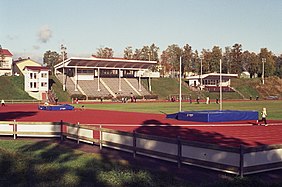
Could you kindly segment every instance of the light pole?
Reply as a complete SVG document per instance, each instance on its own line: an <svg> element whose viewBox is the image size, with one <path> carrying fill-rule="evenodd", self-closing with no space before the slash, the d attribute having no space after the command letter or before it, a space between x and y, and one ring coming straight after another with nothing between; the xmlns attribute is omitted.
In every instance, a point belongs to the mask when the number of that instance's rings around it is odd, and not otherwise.
<svg viewBox="0 0 282 187"><path fill-rule="evenodd" d="M262 58L262 83L264 86L264 73L265 69L264 71L265 67L266 58Z"/></svg>
<svg viewBox="0 0 282 187"><path fill-rule="evenodd" d="M63 69L63 91L66 91L65 76L65 65L64 60L65 52L67 48L62 44L61 45L61 51L62 55Z"/></svg>

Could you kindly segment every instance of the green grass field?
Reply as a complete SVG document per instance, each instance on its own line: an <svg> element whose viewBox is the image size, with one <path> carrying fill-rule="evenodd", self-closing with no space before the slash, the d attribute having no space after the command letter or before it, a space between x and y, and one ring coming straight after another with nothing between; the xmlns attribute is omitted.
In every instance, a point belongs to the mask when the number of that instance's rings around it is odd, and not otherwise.
<svg viewBox="0 0 282 187"><path fill-rule="evenodd" d="M83 104L74 105L77 107L86 106L84 107L89 109L112 110L132 112L154 113L158 114L165 113L165 114L174 113L179 111L179 102L148 102L144 103L140 102L138 103L116 103L112 104L108 103ZM223 110L254 110L261 111L263 107L267 107L268 119L282 120L282 100L266 100L256 101L242 100L240 101L223 101ZM192 111L199 110L216 110L220 108L219 104L214 103L214 102L208 105L204 103L196 104L195 102L191 104L188 101L182 102L182 110L185 111L194 110Z"/></svg>
<svg viewBox="0 0 282 187"><path fill-rule="evenodd" d="M189 173L186 174L185 180L178 178L172 171L161 171L156 168L150 171L145 167L141 161L132 164L121 157L113 159L112 155L108 153L90 153L74 149L58 142L43 140L39 142L30 140L0 140L0 186L88 186L111 187L138 187L179 186L246 186L281 186L281 179L273 181L269 180L266 181L255 176L240 178L223 174L215 173L213 177L209 177L209 180L205 179L200 182L195 182L193 174ZM202 173L206 176L207 174Z"/></svg>

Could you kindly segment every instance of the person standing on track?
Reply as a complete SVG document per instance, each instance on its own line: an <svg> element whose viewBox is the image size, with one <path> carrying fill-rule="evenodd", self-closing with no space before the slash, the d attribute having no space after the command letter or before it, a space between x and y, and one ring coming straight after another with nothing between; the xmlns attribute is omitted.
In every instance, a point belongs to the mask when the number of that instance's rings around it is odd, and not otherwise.
<svg viewBox="0 0 282 187"><path fill-rule="evenodd" d="M258 125L259 123L260 122L264 122L264 125L267 126L268 126L266 119L267 115L267 113L266 108L263 108L261 114L261 118L262 116L261 120L257 120Z"/></svg>
<svg viewBox="0 0 282 187"><path fill-rule="evenodd" d="M5 102L2 98L1 102L1 106L5 106Z"/></svg>

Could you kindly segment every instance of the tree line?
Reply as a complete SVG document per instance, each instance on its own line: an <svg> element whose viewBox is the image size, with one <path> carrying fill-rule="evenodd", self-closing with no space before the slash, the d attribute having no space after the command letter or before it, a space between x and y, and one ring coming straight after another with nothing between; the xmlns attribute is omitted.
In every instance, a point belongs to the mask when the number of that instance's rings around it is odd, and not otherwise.
<svg viewBox="0 0 282 187"><path fill-rule="evenodd" d="M263 72L263 62L264 64L264 76L275 76L282 77L282 53L278 57L266 48L261 48L260 52L258 53L251 52L247 50L243 51L242 45L237 43L230 47L225 47L224 50L218 46L215 46L211 49L202 49L202 51L193 50L189 44L186 44L182 47L176 44L169 45L167 48L160 53L160 48L154 44L144 46L139 49L135 49L131 46L126 47L124 50L123 58L135 60L157 61L157 65L151 69L155 71L159 71L163 76L171 74L173 72L178 72L180 63L179 62L180 56L182 59L182 65L181 63L182 74L189 72L197 74L203 73L208 73L219 72L219 68L220 58L222 61L222 73L240 74L244 71L248 71L251 77L261 76ZM62 54L50 50L45 52L43 59L43 63L45 64L53 70L54 65L62 61ZM96 52L93 56L104 58L114 58L114 52L112 48L108 47L98 48ZM67 59L67 53L64 53L65 57L63 58Z"/></svg>

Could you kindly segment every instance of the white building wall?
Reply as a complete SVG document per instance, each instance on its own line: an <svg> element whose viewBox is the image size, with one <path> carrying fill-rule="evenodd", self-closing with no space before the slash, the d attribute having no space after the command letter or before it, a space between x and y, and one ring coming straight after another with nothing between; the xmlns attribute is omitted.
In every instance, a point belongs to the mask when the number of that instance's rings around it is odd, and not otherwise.
<svg viewBox="0 0 282 187"><path fill-rule="evenodd" d="M37 99L40 100L42 99L42 93L44 93L48 91L49 87L49 75L48 70L41 70L43 71L25 69L24 78L25 78L24 83L25 83L24 87L26 92L32 97Z"/></svg>
<svg viewBox="0 0 282 187"><path fill-rule="evenodd" d="M2 65L0 68L0 76L5 75L11 76L12 74L12 57L10 57L6 56L3 60Z"/></svg>

